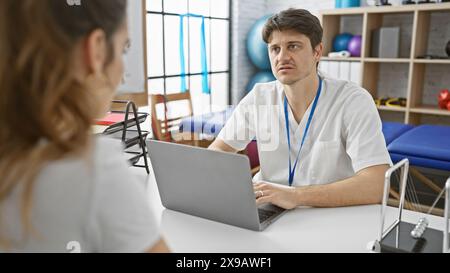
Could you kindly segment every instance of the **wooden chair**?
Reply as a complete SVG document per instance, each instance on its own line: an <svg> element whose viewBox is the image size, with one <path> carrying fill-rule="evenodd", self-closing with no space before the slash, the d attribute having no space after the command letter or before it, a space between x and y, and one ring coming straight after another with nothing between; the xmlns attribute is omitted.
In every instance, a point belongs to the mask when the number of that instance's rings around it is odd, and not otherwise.
<svg viewBox="0 0 450 273"><path fill-rule="evenodd" d="M187 117L192 116L193 112L192 102L190 93L188 90L187 92L164 95L160 94L154 94L150 95L151 101L152 129L153 130L154 138L158 140L163 141L196 146L200 146L198 134L190 132L179 132L179 127L183 119ZM179 102L182 101L187 101L188 106L187 113L188 114L175 117L168 117L168 103ZM161 117L158 116L157 106L162 104L164 107L164 115Z"/></svg>

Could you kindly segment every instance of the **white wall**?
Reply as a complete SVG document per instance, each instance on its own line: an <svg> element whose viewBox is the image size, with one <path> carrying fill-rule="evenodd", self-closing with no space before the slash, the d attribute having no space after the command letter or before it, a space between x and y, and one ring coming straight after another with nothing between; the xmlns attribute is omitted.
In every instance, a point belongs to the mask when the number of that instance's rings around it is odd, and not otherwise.
<svg viewBox="0 0 450 273"><path fill-rule="evenodd" d="M313 0L267 0L267 11L270 12L275 13L288 8L300 8L309 10L312 14L318 15L319 10L326 9L333 9L335 6L335 0L319 0L321 1Z"/></svg>

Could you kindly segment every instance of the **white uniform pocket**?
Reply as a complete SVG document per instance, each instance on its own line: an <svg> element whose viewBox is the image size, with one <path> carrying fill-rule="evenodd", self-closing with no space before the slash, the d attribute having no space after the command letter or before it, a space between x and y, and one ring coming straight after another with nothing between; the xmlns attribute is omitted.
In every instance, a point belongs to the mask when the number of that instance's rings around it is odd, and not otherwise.
<svg viewBox="0 0 450 273"><path fill-rule="evenodd" d="M339 171L340 160L342 160L342 146L340 140L333 141L319 141L315 142L313 148L311 152L310 172L310 180L312 184L325 184L336 181L336 175Z"/></svg>

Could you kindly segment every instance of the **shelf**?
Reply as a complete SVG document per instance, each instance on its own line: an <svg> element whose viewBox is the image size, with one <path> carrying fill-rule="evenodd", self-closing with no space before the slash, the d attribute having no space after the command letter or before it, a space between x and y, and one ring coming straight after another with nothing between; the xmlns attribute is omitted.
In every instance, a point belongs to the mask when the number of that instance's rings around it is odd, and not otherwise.
<svg viewBox="0 0 450 273"><path fill-rule="evenodd" d="M320 13L323 15L352 15L368 13L398 13L420 11L441 11L450 10L450 3L441 3L437 4L424 4L393 6L388 6L382 7L384 6L374 7L363 7L349 8L337 9L325 10Z"/></svg>
<svg viewBox="0 0 450 273"><path fill-rule="evenodd" d="M410 59L404 58L364 58L363 60L366 62L387 63L409 63L410 61Z"/></svg>
<svg viewBox="0 0 450 273"><path fill-rule="evenodd" d="M362 60L361 58L357 57L351 57L347 58L341 57L342 58L334 57L336 58L330 57L323 57L322 56L321 61L339 61L356 62L361 62Z"/></svg>
<svg viewBox="0 0 450 273"><path fill-rule="evenodd" d="M393 107L381 106L377 106L378 110L383 111L400 112L404 112L402 113L406 112L406 108L404 107Z"/></svg>
<svg viewBox="0 0 450 273"><path fill-rule="evenodd" d="M433 115L446 116L450 116L450 111L448 110L444 110L440 109L435 106L430 106L424 105L422 106L413 108L412 107L410 111L413 113L428 114Z"/></svg>
<svg viewBox="0 0 450 273"><path fill-rule="evenodd" d="M446 31L450 14L450 3L440 3L438 4L426 4L380 7L366 7L326 10L320 12L324 31L324 57L320 58L323 61L338 62L339 68L345 66L339 65L345 62L359 62L360 68L358 76L361 80L362 87L369 91L374 98L381 97L405 97L408 101L408 105L413 107L393 107L381 106L377 107L379 113L382 118L398 120L410 124L421 124L425 123L447 124L450 116L450 111L440 109L431 102L425 102L431 95L430 85L438 82L445 87L448 83L448 72L450 59L420 59L416 57L431 54L443 54L428 50L431 42L432 46L439 44L439 50L448 40L445 35L435 36ZM392 27L397 26L401 28L399 58L391 58L371 57L372 32L381 27ZM328 53L332 51L333 42L337 34L347 32L363 35L361 57L343 58L328 58ZM359 24L362 28L362 32L359 32Z"/></svg>
<svg viewBox="0 0 450 273"><path fill-rule="evenodd" d="M342 8L327 10L322 10L320 13L325 16L336 15L359 15L364 15L365 11L364 8L358 7L354 8Z"/></svg>
<svg viewBox="0 0 450 273"><path fill-rule="evenodd" d="M450 64L450 59L414 59L414 63L418 63L431 64Z"/></svg>

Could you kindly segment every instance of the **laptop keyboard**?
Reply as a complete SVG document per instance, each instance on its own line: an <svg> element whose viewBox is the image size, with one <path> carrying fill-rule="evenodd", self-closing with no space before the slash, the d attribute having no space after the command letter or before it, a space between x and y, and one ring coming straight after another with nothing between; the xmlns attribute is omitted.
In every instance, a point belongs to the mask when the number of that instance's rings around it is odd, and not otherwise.
<svg viewBox="0 0 450 273"><path fill-rule="evenodd" d="M260 223L262 223L271 217L275 214L279 212L277 211L261 209L258 209L259 219Z"/></svg>

